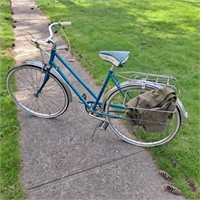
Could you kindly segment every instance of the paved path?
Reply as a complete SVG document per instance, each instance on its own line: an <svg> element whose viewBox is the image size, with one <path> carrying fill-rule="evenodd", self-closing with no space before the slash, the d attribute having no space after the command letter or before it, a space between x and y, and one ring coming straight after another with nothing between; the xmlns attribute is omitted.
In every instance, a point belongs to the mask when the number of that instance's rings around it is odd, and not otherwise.
<svg viewBox="0 0 200 200"><path fill-rule="evenodd" d="M116 138L110 130L103 132L97 130L92 143L91 136L97 123L95 119L90 118L84 111L83 105L79 104L77 99L73 94L73 101L66 112L61 117L50 120L40 119L19 111L19 117L21 124L21 140L22 166L22 180L27 193L26 199L31 200L110 200L118 199L133 200L174 200L183 199L183 197L173 195L163 190L167 183L158 175L158 171L148 151L144 149L130 145ZM14 52L16 63L20 63L27 59L32 58L37 59L38 56L34 49L26 39L25 35L28 31L37 38L42 38L47 36L47 29L49 21L36 6L34 0L12 0L13 17L16 27L14 30L16 40ZM90 76L83 70L78 62L73 62L74 67L91 86L97 88L92 81Z"/></svg>

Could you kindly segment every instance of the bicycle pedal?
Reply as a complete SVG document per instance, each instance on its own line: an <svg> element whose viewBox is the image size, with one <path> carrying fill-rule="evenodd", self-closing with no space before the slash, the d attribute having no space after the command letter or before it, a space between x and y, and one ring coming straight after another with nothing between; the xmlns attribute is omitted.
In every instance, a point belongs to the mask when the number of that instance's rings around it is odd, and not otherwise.
<svg viewBox="0 0 200 200"><path fill-rule="evenodd" d="M100 130L104 130L105 131L109 125L110 124L106 121L101 121L98 126L99 126Z"/></svg>
<svg viewBox="0 0 200 200"><path fill-rule="evenodd" d="M83 93L82 96L86 101L87 97L85 93Z"/></svg>
<svg viewBox="0 0 200 200"><path fill-rule="evenodd" d="M82 96L84 99L85 101L87 98L87 97L85 93L83 93ZM83 104L84 103L80 100L79 99L79 103Z"/></svg>

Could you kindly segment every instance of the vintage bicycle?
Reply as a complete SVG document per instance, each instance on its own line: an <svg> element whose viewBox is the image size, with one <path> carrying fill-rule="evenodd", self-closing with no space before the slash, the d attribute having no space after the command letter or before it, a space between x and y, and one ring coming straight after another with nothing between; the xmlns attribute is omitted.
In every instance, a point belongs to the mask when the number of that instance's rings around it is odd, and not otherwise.
<svg viewBox="0 0 200 200"><path fill-rule="evenodd" d="M145 119L148 123L152 123L156 127L164 124L163 130L149 130L145 128L144 123L133 123L134 119L130 119L126 114L126 103L139 95L153 90L157 90L163 87L169 87L175 90L175 85L171 83L175 78L170 75L160 75L136 72L115 72L115 68L122 68L129 57L129 51L99 51L100 58L111 63L111 66L99 93L96 94L72 68L66 60L57 52L57 44L53 39L54 33L51 28L59 26L61 27L71 25L71 22L54 22L49 25L49 37L44 40L38 40L33 38L31 41L41 50L43 46L51 45L48 63L35 60L27 60L25 64L12 68L8 73L6 82L8 92L16 104L23 110L32 115L43 118L53 118L62 115L67 109L69 104L72 100L71 90L76 94L80 101L84 106L89 115L96 119L100 120L99 127L104 130L109 126L115 134L123 140L131 144L144 147L149 147L161 145L171 140L177 133L182 122L186 122L187 118L187 113L181 101L177 98L174 110L170 112L170 118L163 122L160 120ZM83 87L91 95L89 100L85 94L81 94L79 90L68 78L60 67L56 64L55 59L58 59ZM163 113L168 111L159 110L155 107L150 109L145 109L145 112ZM105 89L111 79L115 86L105 94ZM120 81L124 79L126 81ZM131 108L136 110L137 108Z"/></svg>

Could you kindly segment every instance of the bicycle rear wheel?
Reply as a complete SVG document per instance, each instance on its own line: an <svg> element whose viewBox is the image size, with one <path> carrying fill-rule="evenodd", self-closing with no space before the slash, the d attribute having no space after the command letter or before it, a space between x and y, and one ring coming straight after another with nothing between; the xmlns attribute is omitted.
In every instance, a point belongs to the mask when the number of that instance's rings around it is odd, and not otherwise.
<svg viewBox="0 0 200 200"><path fill-rule="evenodd" d="M143 127L144 126L134 124L133 121L126 117L125 110L125 104L131 99L138 96L140 94L147 91L158 89L158 87L151 85L145 84L145 90L144 85L140 84L136 84L132 83L134 84L129 84L122 86L121 91L117 90L117 89L111 93L105 102L106 102L105 112L110 115L113 115L107 117L110 127L118 137L127 142L135 145L145 147L149 147L161 145L171 140L177 133L179 129L180 125L180 117L177 106L171 118L166 125L166 128L162 131L150 131ZM152 122L157 126L164 125L160 122Z"/></svg>
<svg viewBox="0 0 200 200"><path fill-rule="evenodd" d="M21 108L30 114L38 117L47 118L52 118L57 117L65 112L68 106L69 102L68 94L65 89L63 85L53 74L49 73L49 79L43 88L41 92L37 95L35 95L38 89L43 82L45 74L45 70L44 70L37 66L31 65L22 65L18 67L15 67L9 71L6 82L8 91L15 103Z"/></svg>

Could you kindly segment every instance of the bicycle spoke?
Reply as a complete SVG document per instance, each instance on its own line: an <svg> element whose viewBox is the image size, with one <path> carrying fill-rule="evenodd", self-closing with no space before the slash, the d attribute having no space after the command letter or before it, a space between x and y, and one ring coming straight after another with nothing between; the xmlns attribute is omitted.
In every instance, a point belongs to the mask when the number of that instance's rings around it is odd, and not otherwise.
<svg viewBox="0 0 200 200"><path fill-rule="evenodd" d="M125 104L134 97L136 97L143 92L142 86L134 85L130 84L119 91L114 92L107 100L106 107L106 112L108 115L108 119L111 128L116 134L118 136L125 141L135 145L148 147L149 146L155 146L163 144L167 142L173 138L176 134L179 128L180 124L180 117L177 110L174 113L172 119L169 119L170 123L163 121L159 118L156 122L150 118L144 119L142 120L138 118L132 118L134 119L127 118L125 110ZM155 89L151 87L145 86L147 91ZM158 127L155 130L149 127L154 127L154 126Z"/></svg>
<svg viewBox="0 0 200 200"><path fill-rule="evenodd" d="M50 118L56 117L62 114L67 109L69 101L68 96L65 89L60 81L55 77L50 74L49 79L40 92L37 96L35 94L38 90L42 83L45 75L42 71L42 69L36 66L27 65L23 65L12 69L8 75L7 80L7 87L10 94L14 101L23 109L29 113L39 117ZM16 87L11 87L15 81Z"/></svg>

